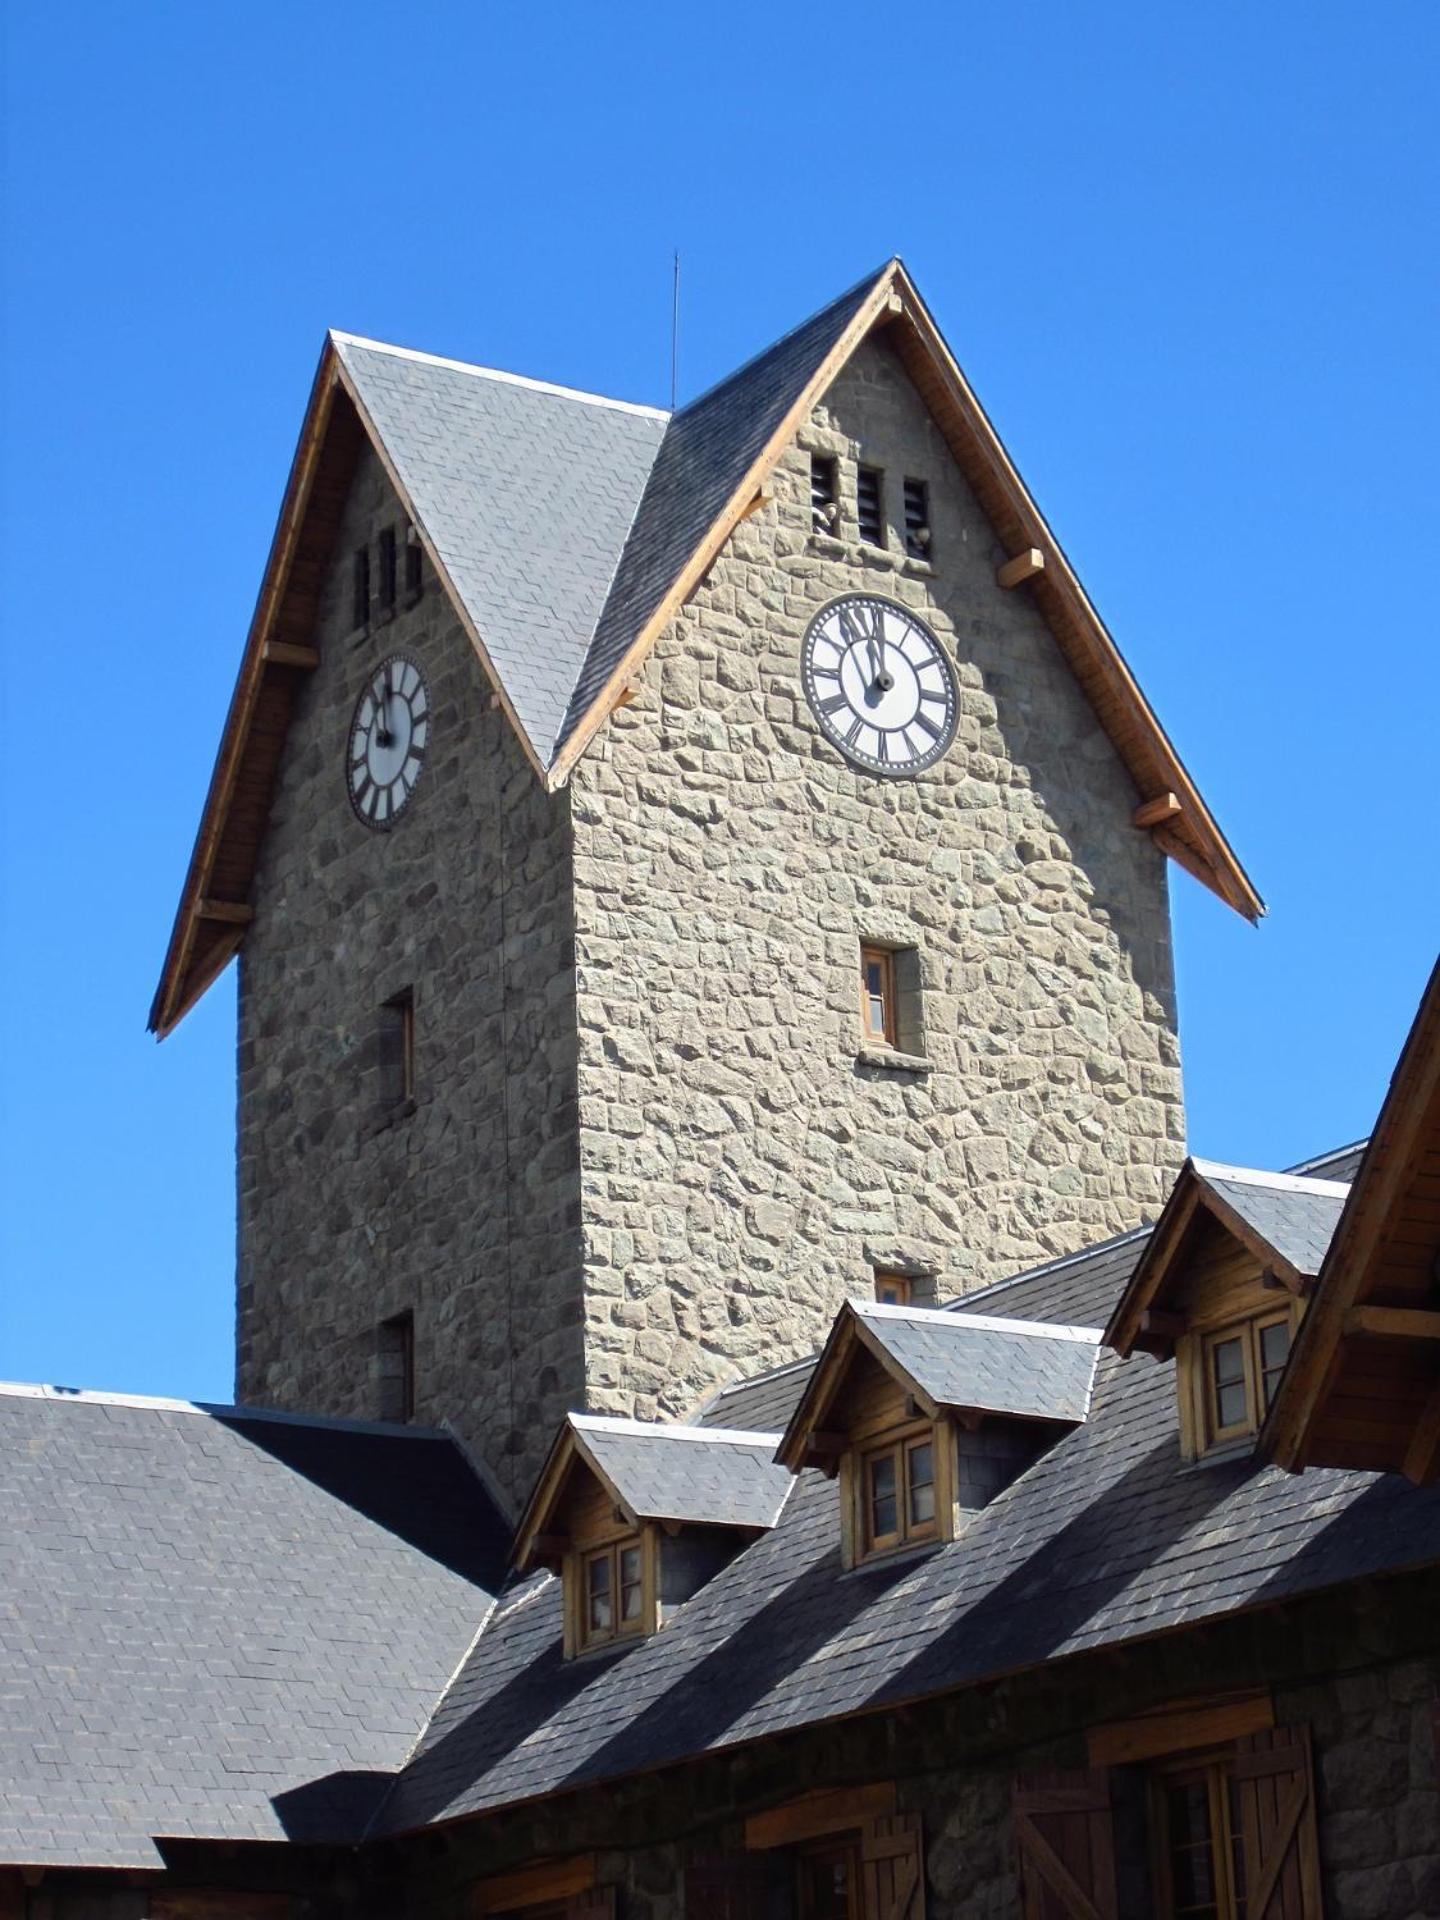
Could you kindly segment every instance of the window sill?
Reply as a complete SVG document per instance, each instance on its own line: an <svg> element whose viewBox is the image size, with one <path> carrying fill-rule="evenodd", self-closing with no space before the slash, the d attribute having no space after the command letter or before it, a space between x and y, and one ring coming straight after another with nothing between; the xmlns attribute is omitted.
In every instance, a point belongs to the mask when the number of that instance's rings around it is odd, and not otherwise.
<svg viewBox="0 0 1440 1920"><path fill-rule="evenodd" d="M865 1046L858 1050L855 1057L856 1065L880 1070L918 1074L928 1074L934 1070L934 1063L927 1057L885 1047Z"/></svg>
<svg viewBox="0 0 1440 1920"><path fill-rule="evenodd" d="M857 1577L885 1570L906 1568L935 1553L948 1542L936 1538L899 1548L870 1554L846 1571L845 1578Z"/></svg>
<svg viewBox="0 0 1440 1920"><path fill-rule="evenodd" d="M845 539L813 530L806 539L809 550L820 556L847 560L855 564L892 570L909 576L927 578L934 577L936 570L932 559L913 556L861 541Z"/></svg>
<svg viewBox="0 0 1440 1920"><path fill-rule="evenodd" d="M388 1110L373 1123L371 1130L372 1137L383 1133L413 1116L417 1110L417 1100L412 1096L405 1099Z"/></svg>

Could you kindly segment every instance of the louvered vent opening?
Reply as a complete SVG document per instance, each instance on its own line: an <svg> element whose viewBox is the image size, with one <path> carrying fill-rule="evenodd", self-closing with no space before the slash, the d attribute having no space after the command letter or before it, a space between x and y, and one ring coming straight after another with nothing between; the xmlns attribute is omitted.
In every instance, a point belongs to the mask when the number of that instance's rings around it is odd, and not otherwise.
<svg viewBox="0 0 1440 1920"><path fill-rule="evenodd" d="M811 456L811 497L812 531L831 534L836 531L839 519L837 462L833 457Z"/></svg>
<svg viewBox="0 0 1440 1920"><path fill-rule="evenodd" d="M387 527L380 534L378 544L378 596L380 608L384 612L394 611L397 594L397 546L395 530Z"/></svg>
<svg viewBox="0 0 1440 1920"><path fill-rule="evenodd" d="M371 587L369 550L366 546L355 550L352 566L352 627L359 628L366 626L369 620Z"/></svg>
<svg viewBox="0 0 1440 1920"><path fill-rule="evenodd" d="M423 554L419 536L415 526L407 524L405 551L405 591L407 600L412 601L420 596L422 585Z"/></svg>
<svg viewBox="0 0 1440 1920"><path fill-rule="evenodd" d="M931 532L929 523L928 486L925 481L907 477L904 482L904 515L906 551L913 558L923 558L928 556L931 544Z"/></svg>
<svg viewBox="0 0 1440 1920"><path fill-rule="evenodd" d="M867 544L881 546L885 545L882 487L882 475L878 469L861 466L857 470L857 519L860 539Z"/></svg>

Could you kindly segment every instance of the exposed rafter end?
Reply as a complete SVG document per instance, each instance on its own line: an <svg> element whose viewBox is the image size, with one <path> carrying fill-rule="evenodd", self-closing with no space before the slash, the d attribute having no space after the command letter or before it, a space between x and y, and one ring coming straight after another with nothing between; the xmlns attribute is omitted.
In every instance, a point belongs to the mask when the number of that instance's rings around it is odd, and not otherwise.
<svg viewBox="0 0 1440 1920"><path fill-rule="evenodd" d="M742 512L740 517L742 521L755 515L774 503L775 495L762 489L756 492L754 496Z"/></svg>
<svg viewBox="0 0 1440 1920"><path fill-rule="evenodd" d="M1183 812L1182 803L1173 792L1165 792L1143 803L1135 809L1132 817L1133 825L1140 829L1148 829L1178 818Z"/></svg>
<svg viewBox="0 0 1440 1920"><path fill-rule="evenodd" d="M1414 1340L1440 1340L1440 1311L1362 1304L1351 1307L1344 1316L1343 1331L1347 1335Z"/></svg>
<svg viewBox="0 0 1440 1920"><path fill-rule="evenodd" d="M319 652L313 647L270 639L266 641L263 650L263 658L266 665L277 665L312 672L320 666Z"/></svg>
<svg viewBox="0 0 1440 1920"><path fill-rule="evenodd" d="M247 925L254 919L254 908L245 903L211 898L202 900L197 909L200 920L242 926Z"/></svg>
<svg viewBox="0 0 1440 1920"><path fill-rule="evenodd" d="M1045 565L1044 554L1039 548L1029 547L1003 564L996 572L997 583L1003 588L1011 589L1043 572Z"/></svg>

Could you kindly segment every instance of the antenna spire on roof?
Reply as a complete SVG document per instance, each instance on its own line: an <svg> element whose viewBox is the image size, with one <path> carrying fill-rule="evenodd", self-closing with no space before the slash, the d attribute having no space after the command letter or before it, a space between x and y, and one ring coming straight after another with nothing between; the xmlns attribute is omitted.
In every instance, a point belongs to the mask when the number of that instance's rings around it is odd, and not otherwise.
<svg viewBox="0 0 1440 1920"><path fill-rule="evenodd" d="M676 410L678 387L678 344L680 289L680 257L678 247L674 252L673 263L672 320L670 406L672 413Z"/></svg>

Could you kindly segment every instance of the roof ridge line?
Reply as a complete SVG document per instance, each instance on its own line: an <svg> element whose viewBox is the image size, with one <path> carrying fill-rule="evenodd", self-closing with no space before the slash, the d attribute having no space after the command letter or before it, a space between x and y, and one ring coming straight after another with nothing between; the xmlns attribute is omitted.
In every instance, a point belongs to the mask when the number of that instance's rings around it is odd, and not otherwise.
<svg viewBox="0 0 1440 1920"><path fill-rule="evenodd" d="M1342 1197L1348 1194L1351 1183L1240 1166L1191 1155L1189 1164L1196 1174L1203 1179L1220 1179L1285 1192L1307 1193L1325 1197Z"/></svg>
<svg viewBox="0 0 1440 1920"><path fill-rule="evenodd" d="M994 1282L969 1294L963 1294L946 1303L940 1310L949 1313L968 1312L974 1304L1004 1290L1028 1281L1059 1272L1070 1266L1149 1235L1154 1229L1154 1222L1148 1222L1107 1239L1087 1246Z"/></svg>
<svg viewBox="0 0 1440 1920"><path fill-rule="evenodd" d="M1298 1176L1307 1176L1310 1169L1358 1151L1362 1152L1369 1146L1371 1135L1365 1135L1351 1142L1324 1153L1316 1155L1284 1169L1287 1174Z"/></svg>
<svg viewBox="0 0 1440 1920"><path fill-rule="evenodd" d="M569 1422L579 1430L621 1433L645 1437L658 1437L709 1442L718 1441L744 1445L778 1443L781 1434L773 1432L720 1428L707 1428L679 1422L644 1422L629 1417L594 1414L572 1411L568 1416Z"/></svg>
<svg viewBox="0 0 1440 1920"><path fill-rule="evenodd" d="M244 1422L285 1424L383 1435L388 1437L446 1441L455 1445L455 1437L443 1428L300 1413L241 1404L202 1402L171 1397L127 1393L122 1391L73 1388L47 1383L0 1380L0 1397L41 1399L61 1404L89 1404L197 1414L216 1419L227 1417Z"/></svg>
<svg viewBox="0 0 1440 1920"><path fill-rule="evenodd" d="M1100 1330L1070 1323L1027 1320L980 1314L968 1314L963 1317L969 1326L985 1331L995 1331L1042 1338L1069 1340L1088 1345L1099 1343ZM953 1325L956 1318L947 1308L920 1308L876 1302L864 1302L855 1304L855 1310L860 1317L890 1320L919 1320L930 1325L943 1320Z"/></svg>
<svg viewBox="0 0 1440 1920"><path fill-rule="evenodd" d="M385 353L417 363L469 374L535 391L669 422L674 416L670 411L560 384L402 346L332 328L328 336L338 346L354 346Z"/></svg>

